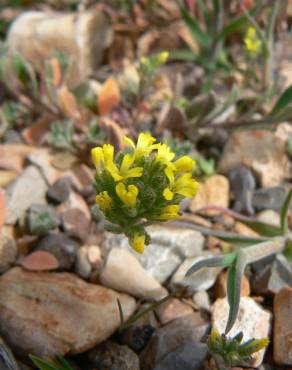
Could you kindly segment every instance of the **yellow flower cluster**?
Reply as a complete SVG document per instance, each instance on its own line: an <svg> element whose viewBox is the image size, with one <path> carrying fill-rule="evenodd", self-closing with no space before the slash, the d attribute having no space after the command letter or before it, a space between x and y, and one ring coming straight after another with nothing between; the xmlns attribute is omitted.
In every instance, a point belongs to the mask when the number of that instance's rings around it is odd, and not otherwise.
<svg viewBox="0 0 292 370"><path fill-rule="evenodd" d="M115 232L123 232L128 236L130 245L139 253L143 253L145 244L150 244L150 238L142 224L146 222L165 221L176 219L179 215L179 203L185 197L193 197L197 192L198 184L192 176L192 171L196 163L187 155L175 160L175 155L166 144L156 143L156 139L147 133L140 133L136 144L128 137L124 138L127 149L126 153L118 153L114 156L114 147L109 144L105 144L101 147L92 148L92 157L96 170L95 185L97 193L96 202L110 223L116 226Z"/></svg>
<svg viewBox="0 0 292 370"><path fill-rule="evenodd" d="M262 45L262 43L257 34L257 32L255 28L253 27L249 27L247 30L244 40L245 46L248 51L253 54L257 54L260 52Z"/></svg>

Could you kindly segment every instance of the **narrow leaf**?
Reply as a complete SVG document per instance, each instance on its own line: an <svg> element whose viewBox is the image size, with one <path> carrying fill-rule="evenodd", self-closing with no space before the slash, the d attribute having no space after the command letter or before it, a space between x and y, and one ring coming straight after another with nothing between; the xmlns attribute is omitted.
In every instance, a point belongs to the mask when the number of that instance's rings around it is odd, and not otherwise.
<svg viewBox="0 0 292 370"><path fill-rule="evenodd" d="M226 327L225 334L229 332L233 326L236 320L239 308L240 300L241 283L245 268L246 264L245 260L245 256L243 256L239 253L237 257L236 263L230 268L228 272L227 283L227 295L230 308Z"/></svg>
<svg viewBox="0 0 292 370"><path fill-rule="evenodd" d="M235 253L231 253L223 256L213 257L202 260L199 261L192 266L190 268L186 273L186 276L189 276L202 268L209 267L221 267L223 268L231 265L236 257Z"/></svg>
<svg viewBox="0 0 292 370"><path fill-rule="evenodd" d="M251 237L234 233L211 229L194 224L184 221L174 221L169 224L171 224L181 226L183 226L187 228L194 229L201 232L202 234L207 235L218 237L218 238L227 242L235 244L239 246L248 246L254 244L260 243L267 240L263 237Z"/></svg>
<svg viewBox="0 0 292 370"><path fill-rule="evenodd" d="M247 26L250 22L246 16L247 15L242 15L231 20L223 29L218 35L216 39L216 42L223 40L229 35L234 33L239 30ZM250 12L249 11L250 15L255 16L259 9L256 5Z"/></svg>
<svg viewBox="0 0 292 370"><path fill-rule="evenodd" d="M282 206L280 214L280 225L282 233L284 234L288 231L287 215L289 208L290 203L292 198L292 189L291 189L288 194ZM292 86L291 87L292 89Z"/></svg>
<svg viewBox="0 0 292 370"><path fill-rule="evenodd" d="M292 102L292 85L291 85L284 91L276 103L271 113L271 115L275 115L279 113L281 111L289 104Z"/></svg>
<svg viewBox="0 0 292 370"><path fill-rule="evenodd" d="M210 43L210 39L208 35L204 32L203 32L195 18L191 17L187 10L185 8L181 7L181 13L182 17L186 24L190 32L196 41L197 41L201 48L205 49L209 47Z"/></svg>
<svg viewBox="0 0 292 370"><path fill-rule="evenodd" d="M268 237L273 237L282 235L282 231L281 228L273 225L262 222L255 220L242 220L240 221L249 227L263 236Z"/></svg>
<svg viewBox="0 0 292 370"><path fill-rule="evenodd" d="M33 355L28 356L30 357L33 363L37 366L39 370L60 370L59 368L52 364L49 360L45 360Z"/></svg>
<svg viewBox="0 0 292 370"><path fill-rule="evenodd" d="M173 60L178 60L189 61L193 62L196 61L197 57L194 52L193 50L185 49L178 49L180 50L176 50L170 51L170 59Z"/></svg>
<svg viewBox="0 0 292 370"><path fill-rule="evenodd" d="M62 370L72 370L72 368L65 358L61 356L57 356L57 359L61 366L62 366Z"/></svg>
<svg viewBox="0 0 292 370"><path fill-rule="evenodd" d="M214 25L213 19L210 9L208 9L205 3L206 2L202 0L198 0L198 5L202 14L203 14L207 30L211 30L213 25Z"/></svg>
<svg viewBox="0 0 292 370"><path fill-rule="evenodd" d="M124 324L124 317L121 304L120 300L117 298L117 302L119 311L120 319L121 324L119 325L123 326Z"/></svg>

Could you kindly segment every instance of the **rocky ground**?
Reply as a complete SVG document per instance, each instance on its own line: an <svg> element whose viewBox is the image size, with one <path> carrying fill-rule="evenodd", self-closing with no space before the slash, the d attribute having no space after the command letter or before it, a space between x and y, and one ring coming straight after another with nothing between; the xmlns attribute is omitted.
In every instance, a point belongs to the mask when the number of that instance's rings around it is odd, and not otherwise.
<svg viewBox="0 0 292 370"><path fill-rule="evenodd" d="M217 153L218 164L216 172L202 179L198 196L182 204L182 217L175 223L153 225L148 228L152 241L142 256L130 249L126 237L105 231L102 216L92 211L95 196L93 188L94 169L90 159L90 146L81 145L78 151L53 148L45 140L52 116L44 112L28 125L6 127L0 134L0 333L0 369L26 370L34 369L28 354L43 356L65 355L74 369L123 370L178 370L215 369L204 339L213 327L220 332L224 331L228 310L226 294L226 271L220 268L203 269L187 279L184 274L193 263L207 256L214 256L233 247L205 230L225 230L248 236L259 235L239 220L229 210L247 215L272 225L279 225L281 206L292 184L292 163L285 147L292 136L291 121L279 123L273 132L265 129L214 132L211 142L203 148ZM247 270L243 279L239 315L230 335L243 331L244 339L269 337L271 344L254 356L253 367L265 370L292 369L292 264L281 254L252 264ZM98 21L108 37L95 42L100 48L94 52L99 55L109 48L111 67L125 56L126 37L112 37L120 25L116 21L114 30L99 16ZM120 133L112 122L130 118L125 108L108 113L105 101L104 125L108 140L118 141ZM122 327L118 301L125 321L170 293L174 293L172 297L131 324ZM154 30L139 39L138 47L140 55L153 49ZM95 55L87 55L83 62L82 72L88 76L100 62ZM67 111L81 127L84 116L74 117L72 100ZM16 27L8 40L8 45L20 42ZM164 50L167 43L160 33L158 50ZM138 122L149 118L149 112L144 115L142 109ZM157 94L165 92L165 83L157 87ZM289 225L292 229L292 203L289 212ZM71 71L77 80L85 79L77 72ZM135 132L132 128L122 126L122 132ZM291 67L291 61L288 57L281 62ZM4 91L1 102L8 98ZM133 45L126 50L131 55ZM46 56L38 54L37 61ZM69 30L72 20L67 19ZM162 31L168 33L169 25ZM171 90L171 80L166 87ZM70 79L73 85L80 83ZM75 115L81 113L76 107Z"/></svg>

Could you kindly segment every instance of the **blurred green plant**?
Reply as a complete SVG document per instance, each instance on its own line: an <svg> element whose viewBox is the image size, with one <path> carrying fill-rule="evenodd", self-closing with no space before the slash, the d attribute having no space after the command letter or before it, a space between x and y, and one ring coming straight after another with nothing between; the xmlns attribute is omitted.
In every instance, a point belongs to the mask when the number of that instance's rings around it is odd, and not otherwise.
<svg viewBox="0 0 292 370"><path fill-rule="evenodd" d="M73 121L67 120L65 121L57 121L52 123L50 131L47 136L47 140L48 144L57 149L67 149L72 150L74 146L74 142L73 138L74 132L74 126L72 122Z"/></svg>
<svg viewBox="0 0 292 370"><path fill-rule="evenodd" d="M224 9L223 0L212 0L207 4L202 0L197 0L197 14L194 16L188 6L184 5L181 1L177 1L179 6L182 18L199 49L197 52L193 49L189 50L178 50L171 53L171 57L177 59L190 60L195 62L205 70L208 77L212 76L215 71L221 69L229 71L231 67L229 53L226 47L226 40L228 36L242 29L248 25L249 21L245 15L233 17ZM256 15L259 10L259 6L255 6L250 13Z"/></svg>
<svg viewBox="0 0 292 370"><path fill-rule="evenodd" d="M264 348L269 344L269 338L255 339L251 339L247 341L242 343L243 337L242 331L233 337L226 337L224 334L220 335L217 331L213 330L208 338L207 343L208 348L214 359L217 366L218 370L226 370L234 366L248 366L252 359L252 354L257 352Z"/></svg>
<svg viewBox="0 0 292 370"><path fill-rule="evenodd" d="M286 147L287 153L291 160L292 160L292 136L290 136L287 141Z"/></svg>
<svg viewBox="0 0 292 370"><path fill-rule="evenodd" d="M42 207L32 207L28 212L27 219L28 229L29 233L33 235L42 236L47 234L49 230L51 230L57 227L59 223L59 221L57 217L54 213L52 209L48 208L46 209L42 209Z"/></svg>
<svg viewBox="0 0 292 370"><path fill-rule="evenodd" d="M39 370L73 370L73 369L67 360L62 356L57 356L54 360L50 359L44 359L30 354L30 358L34 364L35 365L36 365Z"/></svg>
<svg viewBox="0 0 292 370"><path fill-rule="evenodd" d="M226 334L230 331L234 324L239 310L241 282L247 265L262 259L268 256L282 252L287 259L292 260L291 249L292 232L288 227L288 213L289 207L292 197L292 190L290 190L282 206L280 214L280 226L275 226L258 221L253 220L239 215L239 220L261 235L258 237L249 237L221 231L211 230L206 228L190 226L199 229L204 233L209 235L211 234L219 238L232 244L235 248L233 252L202 260L195 264L187 271L186 276L190 276L199 270L204 267L220 267L228 269L227 288L227 295L230 308L225 332Z"/></svg>

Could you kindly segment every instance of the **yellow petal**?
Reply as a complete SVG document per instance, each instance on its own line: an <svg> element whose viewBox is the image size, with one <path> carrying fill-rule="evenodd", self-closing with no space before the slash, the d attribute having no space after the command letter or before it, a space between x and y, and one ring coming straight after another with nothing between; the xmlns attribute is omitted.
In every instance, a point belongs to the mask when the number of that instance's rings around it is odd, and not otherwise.
<svg viewBox="0 0 292 370"><path fill-rule="evenodd" d="M162 144L160 143L154 146L158 150L157 155L157 160L162 162L163 163L167 163L171 161L174 158L175 154L176 153L171 152L170 148L165 144Z"/></svg>
<svg viewBox="0 0 292 370"><path fill-rule="evenodd" d="M103 147L103 151L105 162L113 162L114 152L114 147L110 144L104 144Z"/></svg>
<svg viewBox="0 0 292 370"><path fill-rule="evenodd" d="M102 148L100 147L96 147L91 150L91 154L93 162L97 170L101 170L102 169L102 165L104 161L104 157Z"/></svg>
<svg viewBox="0 0 292 370"><path fill-rule="evenodd" d="M137 187L133 185L129 185L127 190L124 184L120 182L116 186L116 192L119 197L122 201L123 203L130 207L132 207L136 205L136 203L138 192L139 192Z"/></svg>
<svg viewBox="0 0 292 370"><path fill-rule="evenodd" d="M187 156L183 156L174 162L174 164L178 172L187 172L192 170L195 165L195 162L191 157Z"/></svg>
<svg viewBox="0 0 292 370"><path fill-rule="evenodd" d="M143 173L143 167L135 167L131 169L127 171L127 172L123 177L124 179L137 177L141 177Z"/></svg>
<svg viewBox="0 0 292 370"><path fill-rule="evenodd" d="M137 148L140 149L148 148L150 146L157 140L148 133L140 133L138 139L137 144Z"/></svg>
<svg viewBox="0 0 292 370"><path fill-rule="evenodd" d="M141 254L144 252L145 242L145 235L135 235L134 237L130 239L130 244L135 251Z"/></svg>
<svg viewBox="0 0 292 370"><path fill-rule="evenodd" d="M130 146L135 149L135 145L133 141L129 137L125 136L124 137L124 142L125 144Z"/></svg>
<svg viewBox="0 0 292 370"><path fill-rule="evenodd" d="M164 51L160 53L159 52L158 59L159 63L162 64L166 63L166 62L169 57L169 52L165 51Z"/></svg>
<svg viewBox="0 0 292 370"><path fill-rule="evenodd" d="M169 165L165 168L165 170L164 171L168 179L171 186L174 184L174 167Z"/></svg>
<svg viewBox="0 0 292 370"><path fill-rule="evenodd" d="M96 204L100 206L101 209L105 212L109 210L111 208L112 204L112 200L110 196L109 196L107 191L106 191L99 193L96 197Z"/></svg>
<svg viewBox="0 0 292 370"><path fill-rule="evenodd" d="M120 170L123 177L123 173L124 175L132 165L135 159L134 155L127 154L125 154L122 161Z"/></svg>
<svg viewBox="0 0 292 370"><path fill-rule="evenodd" d="M165 188L163 192L163 196L167 201L168 199L168 201L173 199L174 194L169 188Z"/></svg>
<svg viewBox="0 0 292 370"><path fill-rule="evenodd" d="M157 218L163 221L173 220L177 218L179 216L178 211L179 213L179 205L170 205L163 208L161 213L159 217Z"/></svg>
<svg viewBox="0 0 292 370"><path fill-rule="evenodd" d="M106 170L108 171L115 181L119 181L122 180L123 177L121 176L117 167L114 163L109 161L110 162L106 163Z"/></svg>

